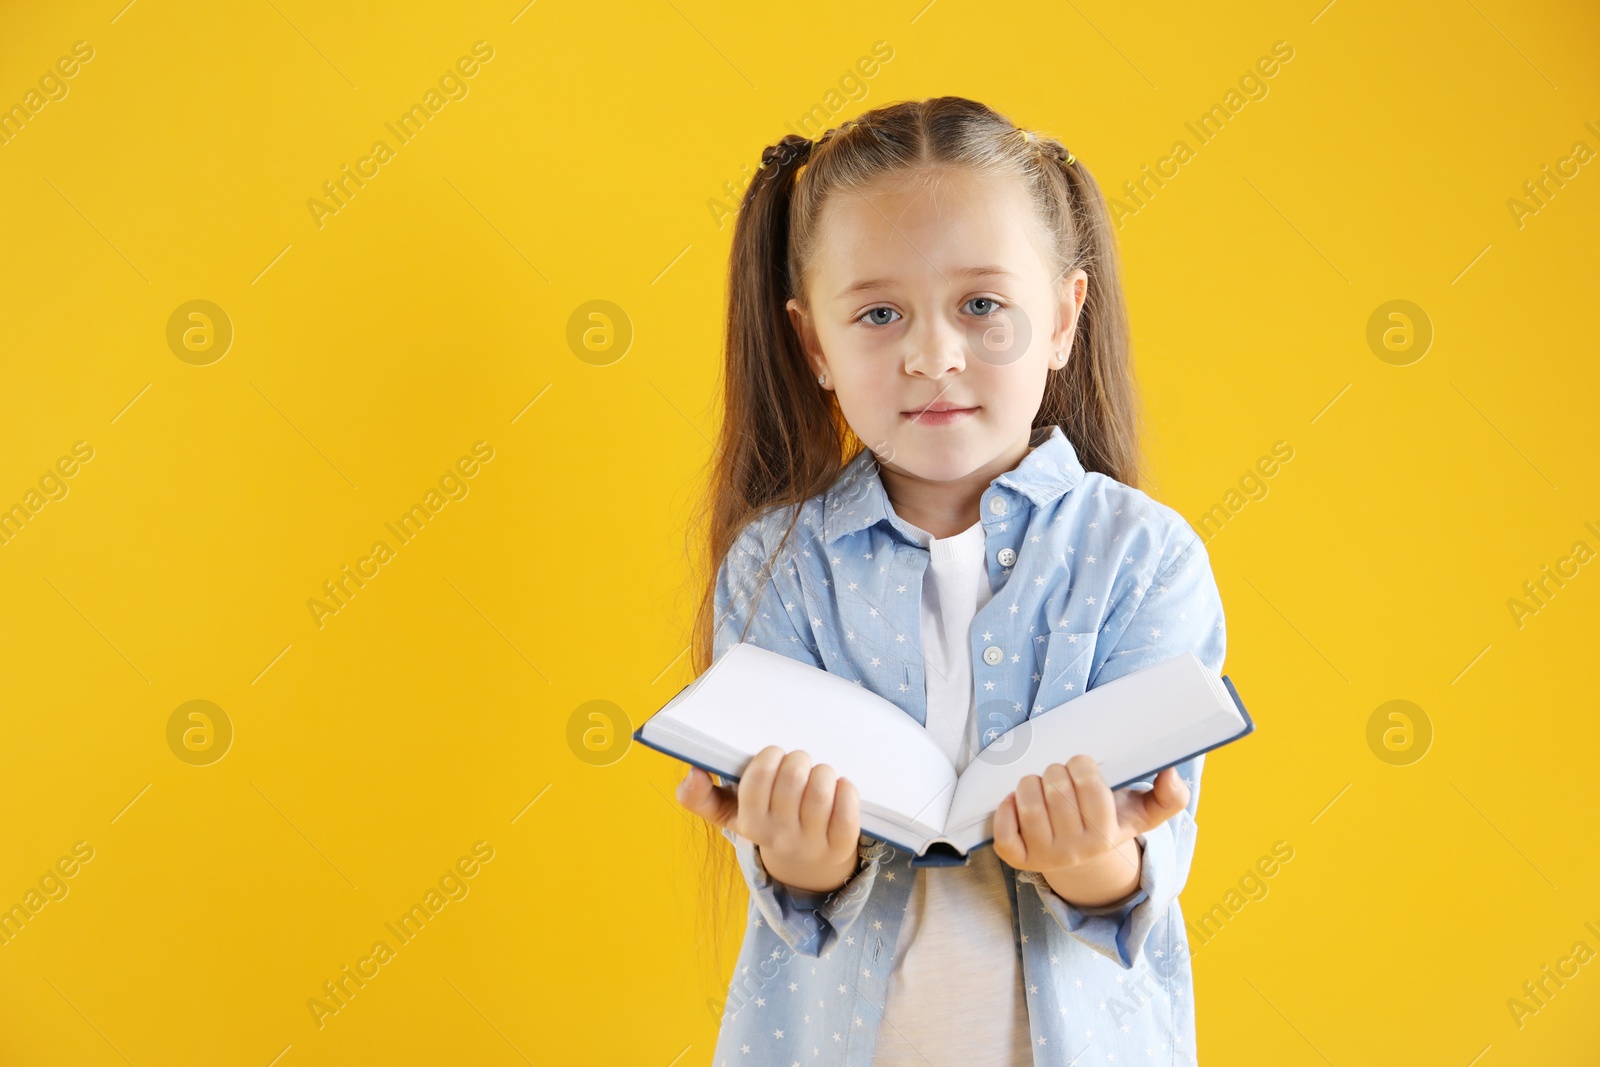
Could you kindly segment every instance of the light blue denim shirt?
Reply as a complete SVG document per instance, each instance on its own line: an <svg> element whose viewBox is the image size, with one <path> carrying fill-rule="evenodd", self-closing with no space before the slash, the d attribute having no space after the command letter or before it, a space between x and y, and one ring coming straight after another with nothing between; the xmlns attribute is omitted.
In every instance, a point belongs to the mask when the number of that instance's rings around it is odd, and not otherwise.
<svg viewBox="0 0 1600 1067"><path fill-rule="evenodd" d="M1040 427L1019 467L993 480L980 501L992 598L977 614L970 630L975 702L983 746L1028 718L1096 687L1188 650L1220 675L1225 651L1224 612L1204 545L1176 511L1105 475L1085 471L1060 427ZM773 511L743 529L718 573L713 657L743 639L857 682L925 725L926 687L920 637L920 608L929 536L894 513L870 450L852 458L830 489L803 502L793 530L770 569L763 568L794 517L794 506ZM1177 765L1191 792L1188 807L1139 839L1143 852L1141 886L1121 903L1080 909L1054 893L1040 875L1004 864L1036 1065L1196 1064L1192 982L1185 926L1177 899L1189 872L1194 844L1203 755ZM871 1064L905 907L921 869L898 847L862 834L857 874L832 894L795 891L769 878L752 843L727 829L750 891L748 924L723 1014L714 1065ZM1149 789L1153 774L1130 788Z"/></svg>

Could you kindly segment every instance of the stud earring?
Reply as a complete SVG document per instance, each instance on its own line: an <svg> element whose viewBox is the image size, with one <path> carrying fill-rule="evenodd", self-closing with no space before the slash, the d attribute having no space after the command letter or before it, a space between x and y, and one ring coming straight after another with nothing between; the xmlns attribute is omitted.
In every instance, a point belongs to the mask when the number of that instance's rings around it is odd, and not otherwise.
<svg viewBox="0 0 1600 1067"><path fill-rule="evenodd" d="M825 372L820 374L818 380L820 385L826 385L826 376Z"/></svg>

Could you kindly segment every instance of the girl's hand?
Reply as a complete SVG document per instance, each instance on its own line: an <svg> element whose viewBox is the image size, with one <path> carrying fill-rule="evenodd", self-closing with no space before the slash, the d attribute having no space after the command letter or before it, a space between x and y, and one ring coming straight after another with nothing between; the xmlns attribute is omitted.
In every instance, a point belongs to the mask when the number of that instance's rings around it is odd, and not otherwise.
<svg viewBox="0 0 1600 1067"><path fill-rule="evenodd" d="M812 767L809 755L801 749L786 753L778 746L767 746L751 760L736 788L714 786L706 772L694 767L677 788L678 800L689 810L720 827L727 827L756 844L768 874L786 885L805 891L831 891L842 886L855 871L860 830L859 795L853 783L839 777L827 763Z"/></svg>
<svg viewBox="0 0 1600 1067"><path fill-rule="evenodd" d="M1160 772L1149 791L1124 789L1114 794L1108 787L1094 758L1079 754L1064 764L1051 764L1042 775L1027 775L997 809L994 827L996 855L1015 869L1049 872L1099 861L1138 835L1154 828L1187 806L1191 791L1173 767Z"/></svg>

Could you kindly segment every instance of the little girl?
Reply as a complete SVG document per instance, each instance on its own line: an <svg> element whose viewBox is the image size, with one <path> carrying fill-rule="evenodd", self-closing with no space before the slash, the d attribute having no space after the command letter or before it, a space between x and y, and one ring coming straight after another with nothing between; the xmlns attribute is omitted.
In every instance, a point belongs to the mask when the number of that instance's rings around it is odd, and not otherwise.
<svg viewBox="0 0 1600 1067"><path fill-rule="evenodd" d="M695 670L744 640L848 678L894 703L928 730L958 771L1006 731L1095 687L1189 650L1220 674L1225 649L1224 612L1204 547L1181 515L1138 490L1138 436L1125 313L1109 214L1094 178L1065 148L966 98L944 97L877 108L811 141L792 134L770 148L740 207L731 262L724 419L706 521L714 570L697 619ZM732 841L751 905L713 1059L715 1065L1195 1064L1192 976L1178 895L1191 868L1202 755L1113 794L1091 757L1064 751L1043 775L1023 776L994 817L993 842L958 867L913 867L904 851L862 833L856 787L804 752L766 748L732 788L691 767L678 799Z"/></svg>

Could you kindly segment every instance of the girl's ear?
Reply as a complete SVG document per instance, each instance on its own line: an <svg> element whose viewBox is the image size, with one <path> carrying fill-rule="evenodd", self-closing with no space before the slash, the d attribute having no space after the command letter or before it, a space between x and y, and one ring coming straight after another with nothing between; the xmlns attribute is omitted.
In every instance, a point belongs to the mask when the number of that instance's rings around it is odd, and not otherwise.
<svg viewBox="0 0 1600 1067"><path fill-rule="evenodd" d="M1079 269L1068 274L1061 282L1059 288L1058 330L1052 339L1052 353L1058 349L1067 360L1071 355L1070 347L1072 340L1076 335L1077 322L1087 295L1088 277L1086 271Z"/></svg>
<svg viewBox="0 0 1600 1067"><path fill-rule="evenodd" d="M790 298L785 305L791 323L801 343L802 349L815 374L823 373L825 366L821 350L809 321L809 317L794 298Z"/></svg>

